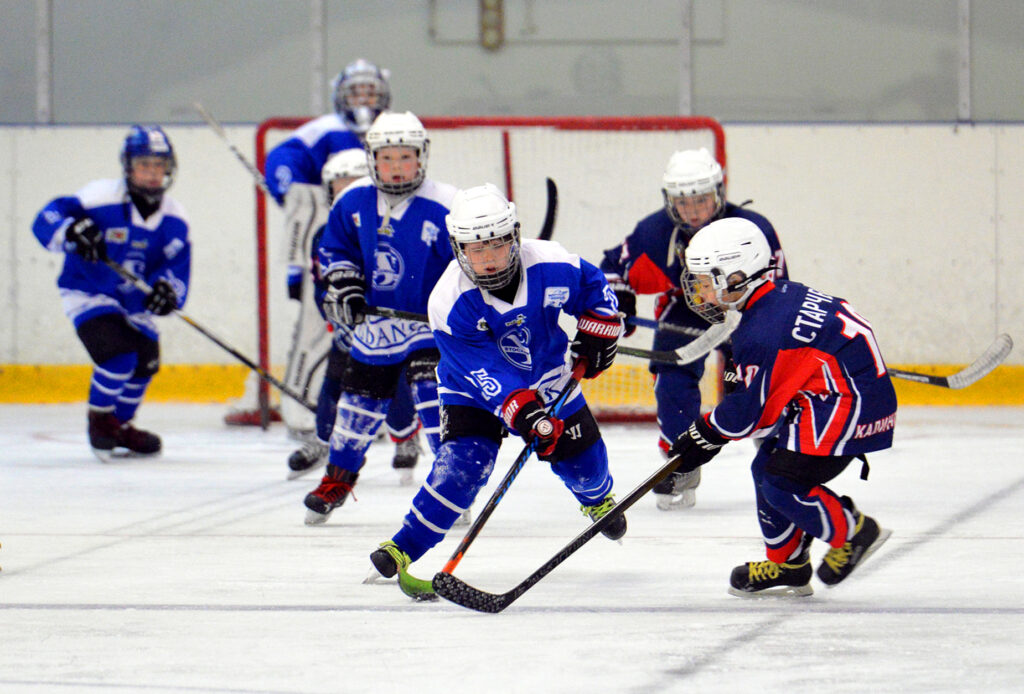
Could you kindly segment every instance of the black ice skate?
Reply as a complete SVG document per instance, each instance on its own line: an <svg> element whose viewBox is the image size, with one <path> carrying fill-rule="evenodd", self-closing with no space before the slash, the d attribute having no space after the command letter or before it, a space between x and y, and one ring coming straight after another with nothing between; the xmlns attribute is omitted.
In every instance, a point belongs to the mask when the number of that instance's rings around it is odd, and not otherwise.
<svg viewBox="0 0 1024 694"><path fill-rule="evenodd" d="M784 563L778 563L768 560L747 563L734 568L731 575L729 593L736 596L748 598L757 597L799 597L813 595L813 589L810 585L812 574L809 550L813 537L805 536L801 553L794 559Z"/></svg>
<svg viewBox="0 0 1024 694"><path fill-rule="evenodd" d="M416 466L421 450L418 440L418 436L415 432L411 437L395 443L395 451L391 466L400 474L400 486L407 486L413 484L413 477L412 470Z"/></svg>
<svg viewBox="0 0 1024 694"><path fill-rule="evenodd" d="M657 508L664 511L689 508L695 506L695 491L701 480L701 470L699 468L688 473L672 473L664 480L656 485L652 490L655 496Z"/></svg>
<svg viewBox="0 0 1024 694"><path fill-rule="evenodd" d="M326 463L329 451L329 445L314 439L289 455L288 464L289 471L286 479L295 479L313 471Z"/></svg>
<svg viewBox="0 0 1024 694"><path fill-rule="evenodd" d="M581 505L581 511L594 522L598 521L610 512L616 506L613 495L610 494L601 501L591 506ZM627 522L624 514L621 514L606 527L602 530L602 534L612 540L619 540L623 537L627 530Z"/></svg>
<svg viewBox="0 0 1024 694"><path fill-rule="evenodd" d="M151 432L137 429L129 422L121 423L113 413L90 410L88 418L89 422L88 431L91 446L95 455L103 462L110 462L115 458L138 457L147 457L159 454L162 447L160 438Z"/></svg>
<svg viewBox="0 0 1024 694"><path fill-rule="evenodd" d="M854 536L842 546L828 551L817 571L818 578L829 587L833 587L848 577L856 567L874 553L891 536L891 530L882 529L874 519L859 512L849 497L845 496L840 498L844 507L851 511L856 520Z"/></svg>
<svg viewBox="0 0 1024 694"><path fill-rule="evenodd" d="M304 503L307 508L305 520L306 525L324 524L334 509L343 505L358 479L359 473L343 469L338 466L327 464L327 474L323 477L319 486L305 497Z"/></svg>

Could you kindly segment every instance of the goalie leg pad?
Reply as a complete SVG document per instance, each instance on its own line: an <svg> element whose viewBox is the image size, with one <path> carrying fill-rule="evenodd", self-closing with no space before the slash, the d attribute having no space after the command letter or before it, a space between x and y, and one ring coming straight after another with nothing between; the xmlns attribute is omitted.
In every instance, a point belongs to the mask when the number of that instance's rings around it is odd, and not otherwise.
<svg viewBox="0 0 1024 694"><path fill-rule="evenodd" d="M489 438L474 436L447 441L441 445L432 468L424 484L414 497L411 508L403 520L403 528L392 538L398 546L406 548L411 560L415 561L442 540L455 522L472 504L476 496L486 483L493 470L499 446Z"/></svg>

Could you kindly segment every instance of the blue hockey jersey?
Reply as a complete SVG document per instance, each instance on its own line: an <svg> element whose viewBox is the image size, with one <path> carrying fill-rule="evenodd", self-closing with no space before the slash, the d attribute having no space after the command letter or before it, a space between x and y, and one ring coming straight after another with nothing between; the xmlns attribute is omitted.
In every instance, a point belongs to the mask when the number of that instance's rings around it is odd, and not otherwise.
<svg viewBox="0 0 1024 694"><path fill-rule="evenodd" d="M659 294L655 310L657 319L689 327L707 329L708 323L688 308L681 292L681 275L683 268L676 251L672 248L674 224L667 211L663 207L640 221L622 244L606 251L600 267L610 277L619 277L638 294ZM777 234L768 219L754 211L726 202L721 218L736 217L752 221L763 231L772 251L776 268L774 278L788 279L784 256ZM685 249L689 239L681 231L675 235L674 241L680 250Z"/></svg>
<svg viewBox="0 0 1024 694"><path fill-rule="evenodd" d="M185 304L190 280L191 250L187 217L182 206L165 194L157 211L144 220L132 203L124 179L105 179L91 182L72 196L55 198L40 211L33 223L33 233L44 247L55 252L64 252L65 231L77 219L87 215L102 229L108 257L151 285L161 278L170 283L179 299L179 307ZM75 253L66 253L63 269L57 280L65 311L76 326L103 313L122 312L149 337L156 339L157 332L150 313L144 309L145 294L124 280L113 270L101 262L88 262Z"/></svg>
<svg viewBox="0 0 1024 694"><path fill-rule="evenodd" d="M888 448L892 443L897 404L895 393L871 326L847 302L795 282L781 281L760 286L748 301L739 324L732 336L734 362L741 385L709 413L708 422L724 436L733 439L751 436L778 436L778 447L811 455L855 455Z"/></svg>
<svg viewBox="0 0 1024 694"><path fill-rule="evenodd" d="M438 371L440 404L477 406L498 416L503 400L513 391L523 388L539 389L544 400L550 402L567 381L571 370L568 353L569 340L557 321L562 312L577 317L588 310L604 316L618 315L617 302L602 273L598 268L552 241L522 240L521 245L522 278L513 303L509 304L476 287L455 262L451 263L429 297L429 318L441 355ZM570 399L562 413L575 411Z"/></svg>
<svg viewBox="0 0 1024 694"><path fill-rule="evenodd" d="M319 185L322 181L321 175L323 166L333 153L347 149L356 148L362 149L363 145L358 136L350 130L338 114L332 113L321 116L306 123L294 131L290 137L276 146L268 153L265 166L267 185L276 201L281 205L288 189L293 182Z"/></svg>
<svg viewBox="0 0 1024 694"><path fill-rule="evenodd" d="M457 189L453 186L426 179L412 196L405 198L392 209L388 223L383 223L387 202L368 177L352 182L333 206L318 251L320 265L325 276L338 269L356 269L366 278L366 298L368 305L426 314L428 296L454 256L446 230L445 219ZM435 347L430 328L422 322L368 316L366 321L355 327L351 353L358 360L372 364L400 364L412 350Z"/></svg>

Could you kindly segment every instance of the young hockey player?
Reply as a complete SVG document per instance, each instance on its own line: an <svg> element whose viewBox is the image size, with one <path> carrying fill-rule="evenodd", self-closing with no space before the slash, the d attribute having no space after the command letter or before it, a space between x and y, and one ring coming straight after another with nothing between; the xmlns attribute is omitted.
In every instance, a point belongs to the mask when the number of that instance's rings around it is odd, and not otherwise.
<svg viewBox="0 0 1024 694"><path fill-rule="evenodd" d="M132 423L150 380L159 368L158 330L152 317L166 315L184 304L188 291L190 272L189 227L184 209L165 192L174 180L176 160L172 144L160 127L133 125L123 143L120 155L123 178L92 181L72 196L55 198L40 211L33 224L33 233L47 250L67 254L57 283L63 306L94 365L88 399L88 436L93 452L106 463L115 455L150 456L160 453L162 440L155 434L135 428ZM148 295L134 288L106 264L107 259L125 267L152 287Z"/></svg>
<svg viewBox="0 0 1024 694"><path fill-rule="evenodd" d="M266 163L266 182L276 202L283 207L287 244L287 287L289 297L297 302L284 380L289 387L310 399L318 392L322 371L315 367L322 364L331 342L314 300L309 258L312 250L311 238L326 222L331 203L322 193L322 170L331 155L349 149L362 151L366 132L378 114L390 105L389 72L363 59L358 59L345 67L332 81L334 111L305 123L268 153ZM291 437L305 441L314 441L314 415L290 398L282 398L280 413ZM255 397L256 378L250 378L241 402L224 417L229 425L259 424L259 414L248 401Z"/></svg>
<svg viewBox="0 0 1024 694"><path fill-rule="evenodd" d="M320 524L346 500L365 461L364 454L387 413L403 370L410 387L423 430L432 451L436 449L440 425L435 370L439 356L429 327L421 322L367 315L367 305L424 314L428 295L454 255L441 230L456 188L426 178L429 143L425 129L414 113L381 113L365 136L371 176L352 183L332 208L319 250L319 262L327 285L323 310L334 325L352 327L352 344L341 377L341 390L330 444L329 463L321 484L305 498L307 524Z"/></svg>
<svg viewBox="0 0 1024 694"><path fill-rule="evenodd" d="M288 458L288 478L293 479L326 465L329 448L328 441L334 424L337 404L341 389L341 375L351 342L351 329L347 326L334 326L330 348L324 359L324 374L317 401L316 434ZM401 474L401 484L406 485L412 483L412 470L417 463L420 451L417 440L418 422L407 382L401 379L385 421L389 434L396 447L391 466ZM361 149L347 149L332 155L323 168L322 176L325 198L332 202L355 180L369 175L366 152ZM314 298L324 320L322 302L326 289L316 256L323 230L323 226L312 242L313 248L311 273L313 277Z"/></svg>
<svg viewBox="0 0 1024 694"><path fill-rule="evenodd" d="M430 296L429 317L441 356L438 372L443 425L442 442L428 478L414 499L399 531L370 556L375 569L386 578L403 571L444 538L461 511L469 507L491 474L506 429L538 443L537 452L578 501L584 514L596 522L614 507L607 453L595 420L578 389L553 417L544 408L567 384L576 359L586 361L585 378L593 378L612 365L622 327L614 295L599 269L551 241L521 240L515 207L491 183L457 193L445 225L458 262L450 265ZM577 333L571 345L557 321L563 312L578 318ZM624 515L603 531L615 541L627 532Z"/></svg>
<svg viewBox="0 0 1024 694"><path fill-rule="evenodd" d="M694 329L695 335L690 336L667 330L657 330L652 347L657 350L677 350L709 327L707 321L691 311L682 297L680 278L683 251L696 232L715 219L740 218L753 222L764 232L775 259L774 276L788 278L779 240L770 222L762 215L726 200L724 174L721 166L706 149L676 151L668 162L662 180L663 207L641 220L622 244L606 251L601 266L617 295L621 311L627 316L636 315L636 294L657 294L655 316L668 325ZM663 453L700 413L701 401L699 383L704 371L703 359L686 364L650 364L655 377L655 395L660 433L659 445ZM700 474L698 470L688 475L674 474L654 489L658 509L669 510L693 507Z"/></svg>
<svg viewBox="0 0 1024 694"><path fill-rule="evenodd" d="M812 594L809 546L815 537L831 546L816 574L829 587L843 580L887 539L891 531L882 529L874 519L861 513L848 496L840 496L825 485L857 458L863 460L863 477L867 471L865 454L891 447L897 403L894 390L870 324L845 301L797 283L771 279L772 250L759 226L746 219L724 219L710 223L691 239L685 251L685 297L691 308L711 322L722 321L725 311L739 311L742 317L732 336L733 355L739 386L706 416L698 417L671 447L670 455L683 457L676 471L687 474L712 459L726 442L749 437L765 437L752 463L757 512L768 559L741 564L732 571L729 593L740 596Z"/></svg>

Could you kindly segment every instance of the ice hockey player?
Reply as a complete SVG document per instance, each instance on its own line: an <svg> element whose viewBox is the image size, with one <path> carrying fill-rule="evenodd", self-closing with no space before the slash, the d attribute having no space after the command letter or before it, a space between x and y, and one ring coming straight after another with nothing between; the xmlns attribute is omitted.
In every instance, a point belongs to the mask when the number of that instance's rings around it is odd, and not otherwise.
<svg viewBox="0 0 1024 694"><path fill-rule="evenodd" d="M748 562L733 569L729 592L740 597L768 595L811 595L810 545L815 537L830 545L816 574L827 587L840 583L887 539L890 533L856 508L852 500L825 486L857 458L863 461L862 478L867 474L866 454L891 447L897 406L894 390L870 324L844 300L794 282L771 279L772 250L760 228L748 219L731 218L711 222L691 239L685 251L685 297L690 306L712 323L722 320L726 311L740 311L741 318L731 340L739 386L706 415L697 418L670 448L670 456L680 456L679 472L687 473L712 459L726 442L749 437L765 437L752 462L757 514L766 547L767 560Z"/></svg>
<svg viewBox="0 0 1024 694"><path fill-rule="evenodd" d="M458 192L447 220L447 230L458 262L450 265L430 296L429 318L441 355L438 371L443 420L442 442L427 480L416 495L399 531L370 555L372 563L381 576L392 578L442 540L462 510L468 508L490 476L506 429L529 441L538 440L538 457L547 463L579 503L584 514L595 522L615 507L607 455L596 421L578 389L555 417L545 413L545 406L567 384L576 360L586 360L585 378L594 378L612 364L622 326L615 297L598 268L550 241L522 240L515 208L492 183ZM578 318L576 337L571 344L557 321L563 312ZM602 531L615 541L627 532L625 515Z"/></svg>
<svg viewBox="0 0 1024 694"><path fill-rule="evenodd" d="M435 368L439 357L430 328L423 322L366 315L368 306L425 314L428 296L454 254L442 231L456 188L426 178L429 140L421 122L413 113L382 112L366 135L366 149L369 157L370 177L353 182L333 205L319 249L319 262L327 285L323 308L332 325L352 327L352 344L340 380L341 388L330 445L327 470L320 485L305 498L307 524L320 524L347 499L365 461L364 454L387 413L403 370L431 451L436 450L440 425Z"/></svg>
<svg viewBox="0 0 1024 694"><path fill-rule="evenodd" d="M345 67L332 81L334 112L316 118L301 126L267 154L266 182L276 202L283 207L287 245L287 288L289 297L295 301L295 314L284 380L289 387L311 400L319 390L322 371L315 369L329 349L330 340L314 300L309 261L312 237L326 221L331 203L322 193L322 170L331 154L348 149L363 150L363 139L374 118L390 105L389 72L363 59L358 59ZM314 441L314 415L290 398L282 398L280 412L290 437L303 441ZM225 416L228 424L259 424L259 412L252 410L257 380L250 378L241 402Z"/></svg>
<svg viewBox="0 0 1024 694"><path fill-rule="evenodd" d="M288 479L293 479L326 465L329 447L328 443L335 419L337 403L341 388L341 375L351 342L351 328L347 326L335 326L332 332L330 349L324 358L324 373L317 401L315 436L288 458ZM401 474L400 482L404 485L412 484L412 470L417 463L420 452L417 436L419 426L408 385L404 379L400 379L395 397L388 412L385 422L389 433L396 447L391 466ZM332 155L323 168L322 179L326 199L333 201L355 180L369 175L366 152L362 149L347 149ZM311 260L315 301L322 312L322 300L327 287L319 270L317 254L323 226L312 241L313 251Z"/></svg>
<svg viewBox="0 0 1024 694"><path fill-rule="evenodd" d="M151 379L159 367L159 337L153 317L166 315L185 304L190 278L190 248L188 220L182 206L165 193L174 179L176 160L171 142L160 127L132 125L119 153L124 178L92 181L73 195L52 200L39 213L33 223L33 233L47 250L66 254L63 269L57 281L62 304L94 366L88 398L88 434L91 447L98 458L106 463L114 456L153 456L161 452L161 440L156 434L135 428L132 422ZM134 288L105 263L108 259L128 269L153 288L148 294Z"/></svg>
<svg viewBox="0 0 1024 694"><path fill-rule="evenodd" d="M687 344L709 327L708 322L692 311L683 299L680 281L682 254L693 235L712 220L727 218L747 219L762 229L770 244L775 261L773 277L788 278L783 254L776 231L765 217L745 207L726 201L724 173L721 166L706 149L676 151L670 158L662 178L663 207L642 219L621 245L605 251L601 267L618 298L620 309L626 317L636 315L636 294L657 294L654 317L668 325L693 329L693 336L667 330L657 330L652 347L657 350L675 350ZM700 413L701 399L699 383L705 369L702 359L685 365L651 364L650 369L655 375L655 396L660 433L659 446L663 453ZM695 491L700 482L700 470L689 475L675 474L653 489L660 510L677 510L693 506L696 500Z"/></svg>

